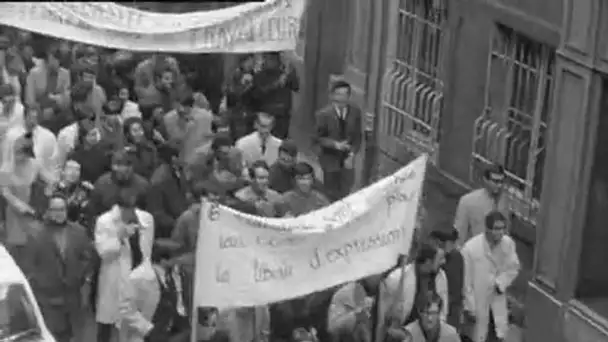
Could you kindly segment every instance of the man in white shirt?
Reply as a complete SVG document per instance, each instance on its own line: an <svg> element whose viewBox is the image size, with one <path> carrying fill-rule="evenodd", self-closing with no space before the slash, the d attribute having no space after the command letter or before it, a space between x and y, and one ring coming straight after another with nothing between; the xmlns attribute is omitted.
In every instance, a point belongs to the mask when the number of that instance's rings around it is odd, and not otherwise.
<svg viewBox="0 0 608 342"><path fill-rule="evenodd" d="M239 139L236 143L235 147L242 152L245 164L250 167L255 161L264 160L269 166L274 164L278 158L279 148L281 146L282 140L272 135L271 131L274 125L274 117L269 114L262 112L257 113L255 125L256 131Z"/></svg>
<svg viewBox="0 0 608 342"><path fill-rule="evenodd" d="M13 145L7 141L14 141L18 139L28 132L32 133L34 146L33 146L35 158L38 160L47 173L54 175L58 175L59 169L57 162L57 156L58 148L57 141L54 134L49 130L43 127L38 124L38 118L40 114L40 108L36 106L30 106L24 110L24 124L15 126L8 129L3 146L3 154L6 155L9 153L6 149Z"/></svg>
<svg viewBox="0 0 608 342"><path fill-rule="evenodd" d="M72 152L76 146L79 139L79 122L83 120L94 121L95 115L91 108L87 104L87 100L91 89L83 83L77 83L72 89L70 93L70 98L72 106L72 114L75 118L75 122L61 129L57 136L58 152L57 161L60 166L63 166L70 152Z"/></svg>

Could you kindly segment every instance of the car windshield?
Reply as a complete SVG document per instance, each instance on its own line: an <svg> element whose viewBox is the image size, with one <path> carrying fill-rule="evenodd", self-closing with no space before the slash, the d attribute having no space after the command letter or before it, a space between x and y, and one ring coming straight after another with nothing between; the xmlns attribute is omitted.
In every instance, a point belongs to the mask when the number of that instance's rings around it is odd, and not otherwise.
<svg viewBox="0 0 608 342"><path fill-rule="evenodd" d="M40 327L36 318L34 307L28 296L25 288L22 284L16 283L0 283L0 342L23 341L34 336L39 336L41 331Z"/></svg>

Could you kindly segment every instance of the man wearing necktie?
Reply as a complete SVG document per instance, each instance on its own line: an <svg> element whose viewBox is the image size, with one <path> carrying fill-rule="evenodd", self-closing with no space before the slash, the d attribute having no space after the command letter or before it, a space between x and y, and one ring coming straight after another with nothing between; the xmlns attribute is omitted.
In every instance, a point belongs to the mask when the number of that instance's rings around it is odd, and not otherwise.
<svg viewBox="0 0 608 342"><path fill-rule="evenodd" d="M332 103L316 113L316 141L320 148L319 162L323 171L323 180L326 192L332 201L339 200L349 194L354 181L354 159L360 148L362 137L362 120L361 110L350 103L351 87L348 82L342 80L332 83L330 97Z"/></svg>
<svg viewBox="0 0 608 342"><path fill-rule="evenodd" d="M279 153L279 149L282 143L282 140L274 136L271 132L275 123L275 119L272 115L262 112L256 114L255 127L256 131L241 138L235 144L236 148L242 152L244 161L247 167L251 167L256 161L261 160L265 161L269 165L273 165L278 158Z"/></svg>
<svg viewBox="0 0 608 342"><path fill-rule="evenodd" d="M151 214L135 207L137 192L129 188L121 188L115 206L98 218L95 228L95 246L101 261L99 272L97 290L97 305L96 320L98 324L97 333L97 341L102 342L111 341L113 335L117 333L116 329L121 319L119 307L123 299L123 288L127 284L129 276L134 269L150 260L154 233L154 221Z"/></svg>

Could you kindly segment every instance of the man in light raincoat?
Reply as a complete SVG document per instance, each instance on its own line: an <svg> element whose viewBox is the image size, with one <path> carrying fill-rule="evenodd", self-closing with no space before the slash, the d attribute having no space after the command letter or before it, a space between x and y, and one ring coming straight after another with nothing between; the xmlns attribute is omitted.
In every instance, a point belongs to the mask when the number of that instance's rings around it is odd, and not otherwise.
<svg viewBox="0 0 608 342"><path fill-rule="evenodd" d="M500 211L492 211L486 216L485 221L486 231L470 239L463 247L461 251L465 261L465 315L474 325L471 338L475 342L486 342L488 336L492 336L487 341L504 341L509 329L506 290L512 283L519 273L520 265L514 241L505 234L507 229L507 219Z"/></svg>

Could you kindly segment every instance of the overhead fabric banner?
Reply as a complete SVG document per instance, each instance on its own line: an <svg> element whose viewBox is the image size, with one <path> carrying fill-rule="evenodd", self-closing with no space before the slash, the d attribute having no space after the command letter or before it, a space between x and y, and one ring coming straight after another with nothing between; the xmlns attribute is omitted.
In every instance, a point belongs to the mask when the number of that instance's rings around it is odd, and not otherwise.
<svg viewBox="0 0 608 342"><path fill-rule="evenodd" d="M111 48L135 51L154 51L188 53L242 53L291 50L295 49L300 27L301 18L306 6L306 0L268 0L264 2L249 3L222 9L181 14L164 14L142 11L110 2L91 3L83 2L6 2L0 3L0 24L11 26L45 35Z"/></svg>
<svg viewBox="0 0 608 342"><path fill-rule="evenodd" d="M226 308L261 305L297 297L385 271L396 264L399 254L408 254L415 226L417 210L426 168L427 156L422 156L393 174L350 196L323 209L296 218L270 219L245 214L211 203L204 203L201 212L201 222L197 247L195 285L195 303L199 306L210 306Z"/></svg>

